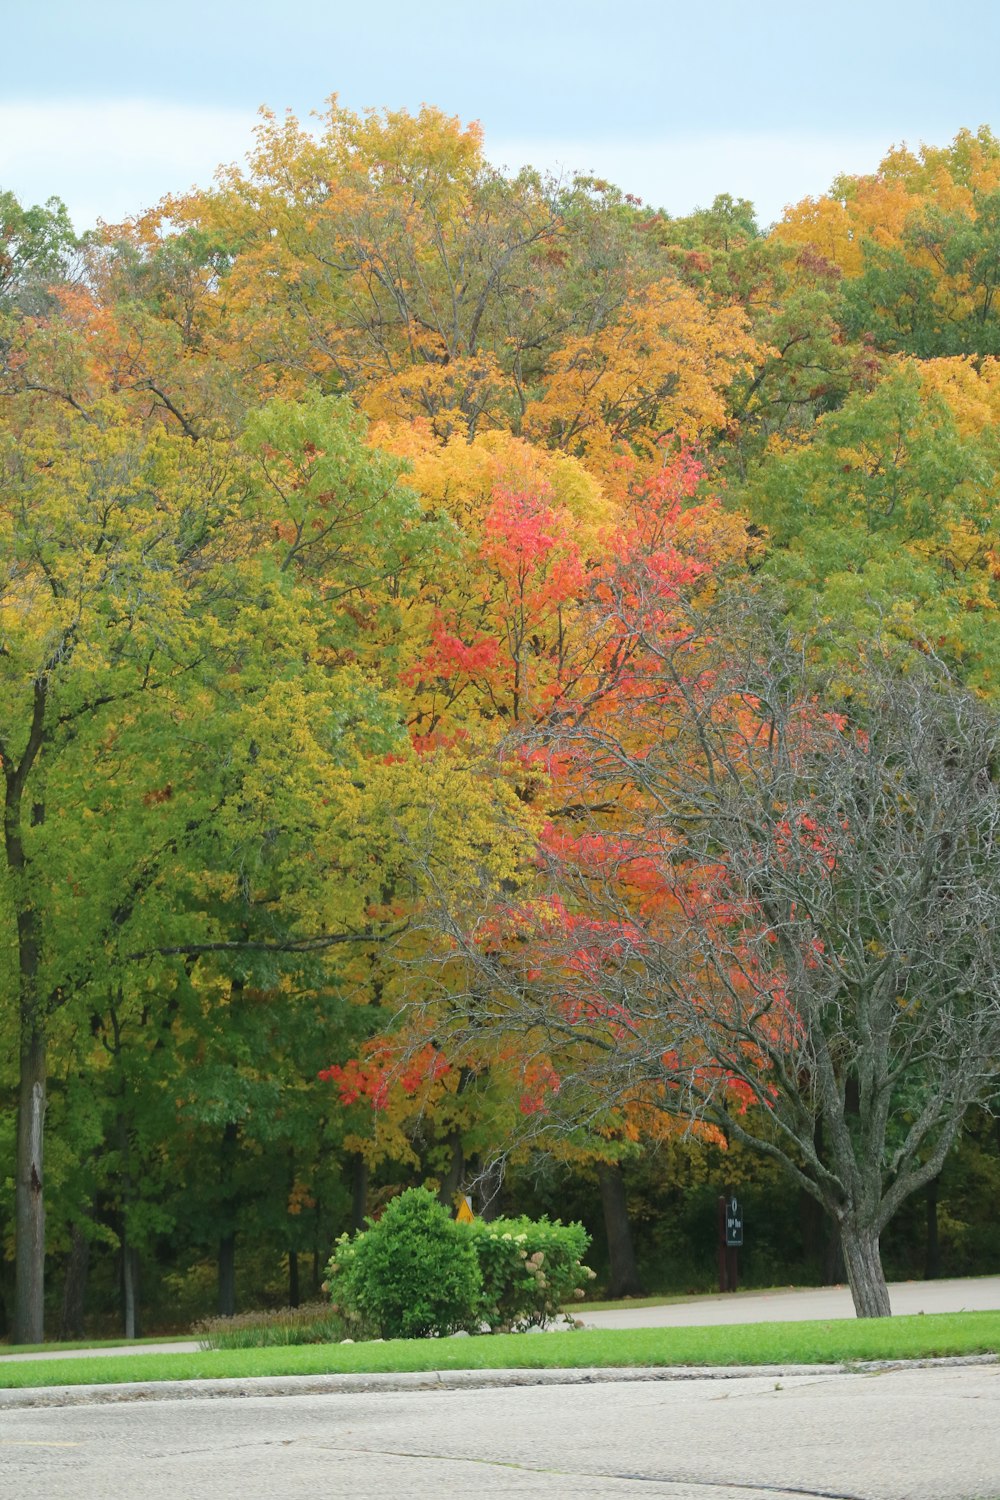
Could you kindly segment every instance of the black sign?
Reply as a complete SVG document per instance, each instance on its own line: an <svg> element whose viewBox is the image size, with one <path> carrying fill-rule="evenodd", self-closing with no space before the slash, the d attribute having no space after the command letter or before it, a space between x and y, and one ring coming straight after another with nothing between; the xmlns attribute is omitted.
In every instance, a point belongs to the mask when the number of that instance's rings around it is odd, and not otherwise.
<svg viewBox="0 0 1000 1500"><path fill-rule="evenodd" d="M742 1206L735 1196L725 1198L725 1242L727 1247L740 1247L743 1243L743 1213Z"/></svg>

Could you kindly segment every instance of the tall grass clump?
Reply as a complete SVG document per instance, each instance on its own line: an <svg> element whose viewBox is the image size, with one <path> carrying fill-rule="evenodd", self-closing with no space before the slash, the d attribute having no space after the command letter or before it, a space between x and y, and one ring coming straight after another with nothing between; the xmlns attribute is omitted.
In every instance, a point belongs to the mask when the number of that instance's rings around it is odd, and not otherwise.
<svg viewBox="0 0 1000 1500"><path fill-rule="evenodd" d="M327 1302L314 1302L294 1308L288 1307L276 1310L247 1312L233 1316L208 1318L196 1324L193 1330L203 1349L246 1349L340 1342L346 1336L343 1320Z"/></svg>

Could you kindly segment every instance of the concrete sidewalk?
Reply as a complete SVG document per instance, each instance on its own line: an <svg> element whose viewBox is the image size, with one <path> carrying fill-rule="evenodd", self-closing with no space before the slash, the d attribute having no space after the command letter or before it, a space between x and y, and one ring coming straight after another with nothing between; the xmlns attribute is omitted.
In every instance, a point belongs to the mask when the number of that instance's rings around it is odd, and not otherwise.
<svg viewBox="0 0 1000 1500"><path fill-rule="evenodd" d="M718 1326L748 1323L851 1318L855 1315L850 1290L845 1286L718 1294L652 1307L629 1307L627 1303L606 1311L588 1311L584 1305L578 1315L585 1327L624 1329L647 1327ZM1000 1309L1000 1275L986 1277L889 1284L891 1310L895 1315Z"/></svg>

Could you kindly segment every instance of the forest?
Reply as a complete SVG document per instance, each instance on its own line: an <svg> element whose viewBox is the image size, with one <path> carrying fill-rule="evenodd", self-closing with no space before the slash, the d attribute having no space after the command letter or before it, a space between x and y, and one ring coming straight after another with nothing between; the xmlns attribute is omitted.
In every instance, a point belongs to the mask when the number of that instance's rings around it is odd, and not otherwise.
<svg viewBox="0 0 1000 1500"><path fill-rule="evenodd" d="M495 1211L580 1218L594 1234L598 1286L613 1295L714 1286L717 1196L735 1188L745 1203L744 1277L753 1285L849 1279L859 1314L887 1312L885 1278L996 1271L994 1202L1000 1189L1000 718L1000 141L984 126L940 147L892 148L871 176L842 177L765 228L742 198L672 218L602 180L492 167L479 129L435 110L352 113L333 99L315 130L264 111L247 162L127 220L77 236L59 199L32 206L0 191L0 752L5 794L0 943L0 1336L180 1330L203 1315L315 1298L334 1240L414 1183Z"/></svg>

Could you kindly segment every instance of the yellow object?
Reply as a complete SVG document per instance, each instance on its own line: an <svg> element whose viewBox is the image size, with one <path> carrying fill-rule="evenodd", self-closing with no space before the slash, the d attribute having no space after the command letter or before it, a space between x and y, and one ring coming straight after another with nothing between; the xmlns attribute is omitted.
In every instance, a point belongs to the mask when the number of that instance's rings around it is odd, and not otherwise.
<svg viewBox="0 0 1000 1500"><path fill-rule="evenodd" d="M470 1199L464 1195L459 1200L456 1212L456 1222L469 1223L475 1222L475 1216L473 1212Z"/></svg>

